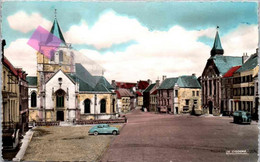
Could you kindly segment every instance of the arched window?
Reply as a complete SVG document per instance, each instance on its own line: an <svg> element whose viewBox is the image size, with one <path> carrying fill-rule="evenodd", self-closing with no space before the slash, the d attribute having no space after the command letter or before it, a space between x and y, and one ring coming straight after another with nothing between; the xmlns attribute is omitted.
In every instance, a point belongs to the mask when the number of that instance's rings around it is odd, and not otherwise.
<svg viewBox="0 0 260 162"><path fill-rule="evenodd" d="M84 113L90 113L90 104L92 102L88 99L87 98L84 102Z"/></svg>
<svg viewBox="0 0 260 162"><path fill-rule="evenodd" d="M106 113L106 100L104 99L101 100L100 109L100 113Z"/></svg>
<svg viewBox="0 0 260 162"><path fill-rule="evenodd" d="M37 96L35 92L32 92L31 95L31 107L36 107L37 105Z"/></svg>
<svg viewBox="0 0 260 162"><path fill-rule="evenodd" d="M54 61L55 55L55 54L54 50L51 50L50 53L50 60L53 61Z"/></svg>
<svg viewBox="0 0 260 162"><path fill-rule="evenodd" d="M56 107L64 107L64 91L62 90L58 90L56 93Z"/></svg>
<svg viewBox="0 0 260 162"><path fill-rule="evenodd" d="M62 62L63 60L63 51L61 49L59 52L59 62Z"/></svg>

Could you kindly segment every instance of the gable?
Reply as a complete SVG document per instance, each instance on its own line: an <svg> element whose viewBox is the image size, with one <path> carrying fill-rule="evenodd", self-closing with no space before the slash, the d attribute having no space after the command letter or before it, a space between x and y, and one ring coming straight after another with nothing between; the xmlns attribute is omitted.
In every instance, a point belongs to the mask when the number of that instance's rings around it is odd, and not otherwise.
<svg viewBox="0 0 260 162"><path fill-rule="evenodd" d="M62 78L62 82L60 83L65 84L71 84L75 85L75 82L67 75L61 70L59 70L51 76L45 83L46 85L51 83L58 84L59 82L59 80L57 79Z"/></svg>
<svg viewBox="0 0 260 162"><path fill-rule="evenodd" d="M207 63L203 71L202 75L203 77L207 77L211 78L213 76L217 76L215 75L219 76L219 72L215 64L212 59L209 59L207 62Z"/></svg>

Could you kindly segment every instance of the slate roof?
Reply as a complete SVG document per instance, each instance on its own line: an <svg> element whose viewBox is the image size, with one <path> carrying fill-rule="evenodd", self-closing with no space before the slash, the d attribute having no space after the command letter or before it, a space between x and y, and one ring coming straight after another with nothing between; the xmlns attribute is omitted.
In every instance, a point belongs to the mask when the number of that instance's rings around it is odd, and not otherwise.
<svg viewBox="0 0 260 162"><path fill-rule="evenodd" d="M217 30L216 34L213 47L212 50L223 50L222 46L221 45L220 37L219 36L218 32Z"/></svg>
<svg viewBox="0 0 260 162"><path fill-rule="evenodd" d="M161 89L173 89L173 88L175 85L177 83L179 87L184 88L201 88L201 87L196 77L197 76L186 76L184 75L179 77L173 78L169 78L165 79L159 87L158 89L160 90Z"/></svg>
<svg viewBox="0 0 260 162"><path fill-rule="evenodd" d="M150 85L143 91L146 92L150 92L152 89L156 84L157 83L154 83Z"/></svg>
<svg viewBox="0 0 260 162"><path fill-rule="evenodd" d="M68 74L68 76L72 78L75 81L79 83L79 91L87 91L104 92L111 92L111 88L112 90L113 88L110 84L105 78L106 77L100 76L93 76L86 70L84 66L78 63L75 64L76 70L76 72L72 74Z"/></svg>
<svg viewBox="0 0 260 162"><path fill-rule="evenodd" d="M179 87L184 88L201 88L201 86L198 81L196 77L197 76L180 76L178 79L177 83Z"/></svg>
<svg viewBox="0 0 260 162"><path fill-rule="evenodd" d="M223 75L223 78L232 77L233 75L241 66L235 66L231 68Z"/></svg>
<svg viewBox="0 0 260 162"><path fill-rule="evenodd" d="M106 77L100 76L93 76L96 82L96 84L103 84L106 88L110 89L114 89L112 85L104 78Z"/></svg>
<svg viewBox="0 0 260 162"><path fill-rule="evenodd" d="M158 89L172 89L174 86L176 82L177 84L178 79L179 78L166 78L159 87Z"/></svg>
<svg viewBox="0 0 260 162"><path fill-rule="evenodd" d="M232 67L242 65L242 57L226 56L220 55L216 55L210 58L211 60L212 58L221 75L223 75Z"/></svg>
<svg viewBox="0 0 260 162"><path fill-rule="evenodd" d="M36 86L37 86L37 77L35 76L27 76L26 79L29 85Z"/></svg>
<svg viewBox="0 0 260 162"><path fill-rule="evenodd" d="M237 72L241 72L250 70L255 68L258 64L258 55L257 53L252 55L251 55L249 59L242 65L240 69L237 70Z"/></svg>
<svg viewBox="0 0 260 162"><path fill-rule="evenodd" d="M53 35L50 35L52 34L49 35L46 42L51 42L53 40L53 36L54 35L55 36L63 41L63 43L66 43L62 33L60 27L56 18L55 17L52 28L51 29L50 33L52 33Z"/></svg>

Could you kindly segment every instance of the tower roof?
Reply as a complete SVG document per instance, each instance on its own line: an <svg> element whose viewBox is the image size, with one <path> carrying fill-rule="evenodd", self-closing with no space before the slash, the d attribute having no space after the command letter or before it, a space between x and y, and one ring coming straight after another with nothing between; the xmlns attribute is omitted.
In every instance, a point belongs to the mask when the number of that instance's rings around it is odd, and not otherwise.
<svg viewBox="0 0 260 162"><path fill-rule="evenodd" d="M223 55L224 53L224 51L221 45L221 43L219 35L217 30L214 42L213 47L211 51L211 56L219 55ZM218 29L218 27L216 28Z"/></svg>
<svg viewBox="0 0 260 162"><path fill-rule="evenodd" d="M55 15L54 20L50 33L47 39L46 43L51 43L49 42L55 43L55 38L53 38L53 35L57 37L56 40L58 37L61 41L61 43L66 44L66 42L61 31L59 24L56 17L57 12L56 8L54 12Z"/></svg>
<svg viewBox="0 0 260 162"><path fill-rule="evenodd" d="M51 33L63 41L63 43L66 43L60 28L59 25L59 24L56 18L55 17L53 24L53 25L50 32Z"/></svg>

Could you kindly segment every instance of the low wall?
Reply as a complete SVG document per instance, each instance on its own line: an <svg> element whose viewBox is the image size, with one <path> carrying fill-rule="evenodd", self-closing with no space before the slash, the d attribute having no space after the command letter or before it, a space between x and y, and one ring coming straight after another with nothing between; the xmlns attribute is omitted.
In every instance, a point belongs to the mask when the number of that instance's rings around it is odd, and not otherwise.
<svg viewBox="0 0 260 162"><path fill-rule="evenodd" d="M126 118L123 118L119 119L115 119L99 120L80 120L75 122L76 125L80 125L91 124L107 124L122 123L126 123L127 121L127 119Z"/></svg>

